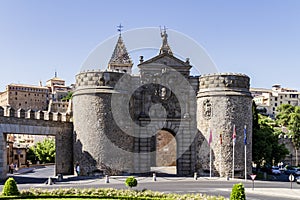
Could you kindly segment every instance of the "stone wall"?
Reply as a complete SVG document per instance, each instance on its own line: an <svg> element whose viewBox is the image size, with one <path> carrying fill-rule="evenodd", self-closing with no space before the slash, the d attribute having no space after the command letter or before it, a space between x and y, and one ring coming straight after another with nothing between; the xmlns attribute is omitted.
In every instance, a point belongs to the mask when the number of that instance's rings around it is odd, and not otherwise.
<svg viewBox="0 0 300 200"><path fill-rule="evenodd" d="M169 72L180 84L176 85L167 83L166 96L162 95L164 80L171 80L163 70L161 74L155 74L155 81L162 85L147 83L145 77L132 77L127 74L115 72L88 71L79 73L76 77L76 90L73 95L74 139L74 162L79 162L82 168L82 173L87 175L102 170L109 170L117 172L130 172L139 173L150 172L150 167L158 162L162 163L163 158L171 154L174 158L174 152L163 153L160 158L156 156L161 152L153 147L157 144L162 151L167 145L161 145L155 140L161 137L156 135L161 129L172 133L176 141L176 163L178 175L191 175L196 171L201 174L207 174L209 169L209 149L208 145L209 129L213 134L212 150L213 166L213 174L224 176L232 173L232 139L233 127L236 126L237 139L235 150L235 176L243 176L244 162L243 128L246 124L248 141L247 148L247 172L251 173L252 131L252 98L249 91L249 77L245 75L229 73L207 75L199 77L190 77L185 87L181 87L183 81L178 81L179 75ZM220 142L220 134L222 134L222 146ZM195 95L198 91L197 99ZM161 138L162 142L166 138ZM165 114L161 111L165 110Z"/></svg>
<svg viewBox="0 0 300 200"><path fill-rule="evenodd" d="M213 175L218 175L225 176L232 174L233 160L233 146L232 141L233 129L235 125L236 131L235 160L234 161L235 176L244 177L245 162L244 160L245 152L245 146L243 141L244 137L244 133L243 131L245 124L247 127L247 132L248 142L246 150L247 150L247 173L251 174L252 148L252 98L249 89L249 77L241 74L223 73L225 74L219 74L205 75L200 77L200 89L197 98L197 125L199 132L199 136L197 142L197 160L196 169L201 174L205 174L209 173L210 167L210 152L209 144L210 130L212 133L212 141L211 145L212 153L212 169Z"/></svg>
<svg viewBox="0 0 300 200"><path fill-rule="evenodd" d="M118 81L125 73L109 72L82 72L76 76L76 89L73 95L74 138L74 161L79 162L81 169L83 175L89 175L96 173L100 170L112 174L117 174L123 172L133 172L133 144L134 136L126 134L130 130L126 130L126 133L121 129L127 126L121 127L118 123L123 123L118 120L122 120L126 121L126 119L115 120L112 109L112 96L115 95L114 97L117 105L114 107L119 108L119 105L123 104L123 94L116 90L114 88Z"/></svg>
<svg viewBox="0 0 300 200"><path fill-rule="evenodd" d="M19 110L16 112L10 108L4 108L0 107L0 172L1 174L0 179L5 179L8 170L7 163L7 149L6 138L4 138L4 134L9 133L22 134L45 135L53 135L57 137L55 137L56 149L56 161L55 174L59 174L59 173L67 175L69 174L73 174L73 157L72 159L73 144L72 136L73 130L73 124L69 122L70 118L65 113L63 118L61 115L63 114L55 113L56 114L45 112L33 112L30 110L26 112L23 110ZM48 118L45 120L43 119Z"/></svg>

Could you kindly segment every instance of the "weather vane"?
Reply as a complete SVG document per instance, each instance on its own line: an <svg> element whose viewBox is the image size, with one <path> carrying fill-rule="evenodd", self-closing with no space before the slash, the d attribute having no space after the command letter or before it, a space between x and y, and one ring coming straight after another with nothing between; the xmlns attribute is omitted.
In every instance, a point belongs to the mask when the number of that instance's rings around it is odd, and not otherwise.
<svg viewBox="0 0 300 200"><path fill-rule="evenodd" d="M120 36L123 28L123 26L121 24L121 22L119 26L116 27L118 28L117 31L119 32Z"/></svg>

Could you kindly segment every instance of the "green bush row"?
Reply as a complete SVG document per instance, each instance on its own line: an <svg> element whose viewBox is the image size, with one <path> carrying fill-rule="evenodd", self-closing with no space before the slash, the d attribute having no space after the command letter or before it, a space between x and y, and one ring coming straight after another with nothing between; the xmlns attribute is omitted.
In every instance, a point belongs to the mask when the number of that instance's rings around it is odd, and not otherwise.
<svg viewBox="0 0 300 200"><path fill-rule="evenodd" d="M147 190L142 191L130 190L120 190L109 188L97 188L83 189L77 188L55 189L51 190L43 189L36 189L32 188L28 190L21 190L19 195L13 199L20 198L39 198L44 197L42 198L69 197L96 198L119 199L175 199L186 200L190 199L209 200L224 200L225 198L220 196L218 197L213 196L209 196L202 194L187 194L183 195L175 194L165 194L160 192L156 192Z"/></svg>

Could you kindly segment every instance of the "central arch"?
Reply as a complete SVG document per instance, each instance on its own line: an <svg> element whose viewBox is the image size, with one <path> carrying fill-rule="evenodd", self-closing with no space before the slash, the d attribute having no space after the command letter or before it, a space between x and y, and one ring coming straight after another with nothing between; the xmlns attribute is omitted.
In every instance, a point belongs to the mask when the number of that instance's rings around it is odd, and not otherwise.
<svg viewBox="0 0 300 200"><path fill-rule="evenodd" d="M157 132L153 138L152 136L151 147L151 151L154 152L151 156L151 169L153 169L153 171L157 171L170 174L176 174L177 158L177 142L175 136L175 134L171 131L166 129L162 129L158 131Z"/></svg>

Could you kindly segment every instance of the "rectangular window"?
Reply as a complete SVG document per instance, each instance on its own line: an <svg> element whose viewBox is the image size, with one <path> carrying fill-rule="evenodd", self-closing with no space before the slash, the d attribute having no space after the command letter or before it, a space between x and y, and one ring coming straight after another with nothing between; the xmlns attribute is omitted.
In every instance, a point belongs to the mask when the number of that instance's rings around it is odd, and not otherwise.
<svg viewBox="0 0 300 200"><path fill-rule="evenodd" d="M275 97L275 101L277 101L277 97Z"/></svg>

